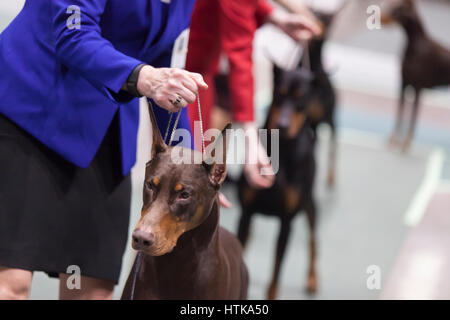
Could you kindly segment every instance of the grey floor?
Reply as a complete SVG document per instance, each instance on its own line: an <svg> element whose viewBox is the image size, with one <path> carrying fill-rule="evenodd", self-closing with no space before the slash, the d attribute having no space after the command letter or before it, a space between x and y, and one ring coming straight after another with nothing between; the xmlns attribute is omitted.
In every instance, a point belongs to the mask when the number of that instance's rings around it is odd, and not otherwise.
<svg viewBox="0 0 450 320"><path fill-rule="evenodd" d="M390 269L406 231L403 221L403 215L422 177L428 152L424 150L408 158L376 146L354 145L341 140L340 146L337 185L333 191L325 187L325 162L321 160L317 185L317 201L319 205L319 226L318 230L319 248L319 293L313 298L322 299L372 299L378 297L379 292L368 290L366 284L367 275L366 270L369 265L378 265L383 273ZM263 298L272 270L278 226L278 220L261 217L254 219L251 238L246 255L251 277L250 297L257 299ZM304 292L308 259L306 218L299 214L295 220L292 236L283 269L280 299L303 299L312 298ZM223 210L221 216L223 225L235 231L240 211L237 208L233 210ZM326 141L322 140L318 158L324 161ZM234 190L229 188L225 192L235 199ZM399 185L406 186L397 191Z"/></svg>
<svg viewBox="0 0 450 320"><path fill-rule="evenodd" d="M337 186L329 191L325 186L326 149L328 141L326 128L321 131L317 157L320 163L316 186L317 201L319 206L319 292L314 298L305 294L307 255L307 231L305 218L300 214L295 220L294 226L282 272L280 299L375 299L379 297L381 290L369 290L366 285L368 265L376 265L381 268L382 282L386 279L409 230L404 221L404 216L425 175L430 154L437 148L442 148L446 153L446 159L441 179L450 179L450 122L447 128L437 128L434 123L420 122L415 144L410 154L403 155L386 147L386 138L393 124L393 109L388 113L359 109L356 101L339 102L338 122L340 130L339 141ZM340 26L333 36L333 46L326 55L333 56L337 51L333 48L345 48L361 58L370 51L381 54L367 63L367 69L357 71L363 74L363 78L353 77L352 71L341 65L334 79L338 90L359 90L361 86L360 79L369 86L373 82L395 86L394 78L384 79L378 73L370 74L385 57L395 59L401 50L403 37L398 28L383 29L378 32L368 31L364 26L365 9L370 1L361 2L349 9L337 22ZM253 222L250 241L245 254L251 277L249 297L253 299L264 298L274 259L275 242L278 231L278 220L256 216ZM421 9L427 24L437 39L449 44L450 7L442 1L421 1ZM130 231L137 221L141 204L142 167L148 147L148 141L140 140L139 162L134 171L133 193ZM35 273L31 299L57 299L58 282L41 273ZM236 230L239 214L239 209L234 188L226 185L224 191L234 204L233 208L221 211L221 224L232 231ZM0 31L8 24L22 0L0 3ZM128 274L134 254L129 245L125 255L121 280L114 295L118 299L125 278ZM450 95L447 90L439 95L439 101L444 101L443 112L450 106ZM431 93L424 98L431 103L436 94ZM380 96L387 94L383 89L377 89Z"/></svg>

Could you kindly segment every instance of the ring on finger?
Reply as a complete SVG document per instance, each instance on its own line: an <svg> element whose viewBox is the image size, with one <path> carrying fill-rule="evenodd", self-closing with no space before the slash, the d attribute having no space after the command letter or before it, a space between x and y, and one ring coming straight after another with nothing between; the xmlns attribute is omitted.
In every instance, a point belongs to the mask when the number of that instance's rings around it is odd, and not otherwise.
<svg viewBox="0 0 450 320"><path fill-rule="evenodd" d="M176 107L178 107L181 102L183 99L182 97L178 95L176 99L171 101L172 104Z"/></svg>

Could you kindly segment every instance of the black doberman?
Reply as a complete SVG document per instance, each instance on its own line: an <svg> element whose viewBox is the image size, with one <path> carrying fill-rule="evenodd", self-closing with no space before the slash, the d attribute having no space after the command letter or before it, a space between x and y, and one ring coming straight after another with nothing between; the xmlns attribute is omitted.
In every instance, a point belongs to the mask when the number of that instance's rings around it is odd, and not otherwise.
<svg viewBox="0 0 450 320"><path fill-rule="evenodd" d="M315 231L316 209L313 193L313 188L316 164L314 155L315 135L307 115L307 107L312 100L311 89L313 75L301 69L287 72L276 70L277 80L274 89L274 100L268 114L265 129L279 129L279 169L273 186L268 189L255 189L248 184L244 175L242 175L239 184L239 198L242 209L238 232L238 236L241 242L245 246L248 237L250 224L252 216L257 213L279 217L281 223L276 252L276 257L272 280L266 296L270 299L275 299L277 295L278 281L283 258L290 233L292 220L299 211L306 211L310 232L310 260L307 289L312 293L317 290L317 279L315 267L316 249ZM268 142L272 141L269 135ZM269 145L267 150L272 150Z"/></svg>

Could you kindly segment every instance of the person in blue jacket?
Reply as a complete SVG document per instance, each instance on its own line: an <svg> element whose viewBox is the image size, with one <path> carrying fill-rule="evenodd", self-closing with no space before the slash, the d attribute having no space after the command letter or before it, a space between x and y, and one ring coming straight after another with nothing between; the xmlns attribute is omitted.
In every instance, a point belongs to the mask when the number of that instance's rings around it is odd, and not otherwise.
<svg viewBox="0 0 450 320"><path fill-rule="evenodd" d="M201 76L178 68L171 68L171 63L179 60L173 53L175 43L181 43L188 27L195 0L152 0L132 1L110 0L27 0L24 8L0 36L0 299L28 298L33 271L43 271L60 278L60 298L102 299L111 298L114 285L118 282L128 231L131 190L130 171L136 160L136 145L139 116L138 97L146 96L157 104L155 111L161 130L165 130L168 120L168 110L174 112L195 101L198 90L208 88ZM190 129L186 112L182 112L179 127ZM70 274L81 274L81 284Z"/></svg>

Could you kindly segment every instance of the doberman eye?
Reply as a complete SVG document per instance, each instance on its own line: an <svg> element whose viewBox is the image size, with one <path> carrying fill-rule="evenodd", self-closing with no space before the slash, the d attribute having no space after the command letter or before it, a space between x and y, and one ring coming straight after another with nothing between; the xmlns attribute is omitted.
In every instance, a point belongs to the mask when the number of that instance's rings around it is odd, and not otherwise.
<svg viewBox="0 0 450 320"><path fill-rule="evenodd" d="M156 187L152 181L148 181L147 183L146 181L146 187L151 190L155 190L156 188Z"/></svg>
<svg viewBox="0 0 450 320"><path fill-rule="evenodd" d="M188 199L190 197L190 193L186 191L182 191L179 196L181 199Z"/></svg>

